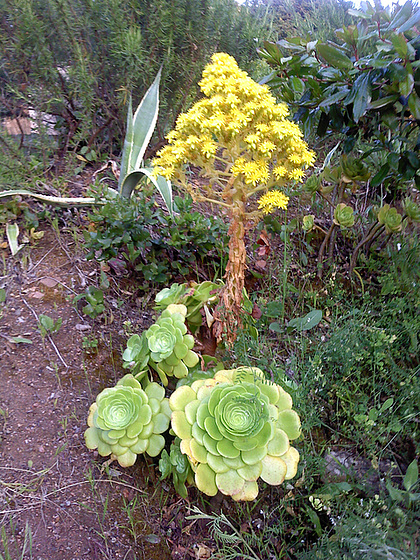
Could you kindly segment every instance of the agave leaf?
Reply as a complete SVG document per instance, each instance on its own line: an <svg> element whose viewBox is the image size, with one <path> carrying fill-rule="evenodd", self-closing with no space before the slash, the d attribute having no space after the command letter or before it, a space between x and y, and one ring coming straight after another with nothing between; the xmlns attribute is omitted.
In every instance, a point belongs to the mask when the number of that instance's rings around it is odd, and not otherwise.
<svg viewBox="0 0 420 560"><path fill-rule="evenodd" d="M23 245L19 245L18 240L19 232L19 228L17 224L9 224L9 222L6 226L6 233L10 250L13 256L15 256L19 250L23 247Z"/></svg>
<svg viewBox="0 0 420 560"><path fill-rule="evenodd" d="M130 157L131 155L134 139L133 124L132 97L130 93L128 108L127 113L127 122L126 135L124 141L124 145L121 163L120 173L119 178L118 185L118 189L120 192L122 185L123 181L128 174Z"/></svg>
<svg viewBox="0 0 420 560"><path fill-rule="evenodd" d="M72 198L52 196L36 193L23 189L18 189L16 190L12 190L4 191L0 192L0 198L4 198L12 196L30 196L35 199L40 200L49 204L56 205L64 207L71 206L81 206L100 205L104 203L99 201L92 197L86 197Z"/></svg>
<svg viewBox="0 0 420 560"><path fill-rule="evenodd" d="M159 106L159 87L162 68L161 66L152 84L145 94L136 111L133 118L131 96L129 103L127 119L127 130L124 145L121 170L119 182L119 189L124 197L126 195L122 190L126 177L133 171L137 171L141 165L145 151L153 133L157 121Z"/></svg>
<svg viewBox="0 0 420 560"><path fill-rule="evenodd" d="M123 181L121 188L121 196L128 198L130 197L133 191L143 177L146 176L153 184L157 189L163 198L168 209L171 214L173 213L172 194L172 186L170 181L161 176L155 176L152 172L152 168L142 168L128 174Z"/></svg>

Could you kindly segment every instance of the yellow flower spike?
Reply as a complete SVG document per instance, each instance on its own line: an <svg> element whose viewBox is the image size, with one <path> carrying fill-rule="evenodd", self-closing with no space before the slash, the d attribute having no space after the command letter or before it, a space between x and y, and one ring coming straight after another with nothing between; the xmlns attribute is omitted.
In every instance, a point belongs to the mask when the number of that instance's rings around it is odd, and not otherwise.
<svg viewBox="0 0 420 560"><path fill-rule="evenodd" d="M279 191L270 191L265 194L259 199L258 204L259 209L265 214L268 214L272 212L277 208L284 209L284 211L287 207L289 199L285 194Z"/></svg>

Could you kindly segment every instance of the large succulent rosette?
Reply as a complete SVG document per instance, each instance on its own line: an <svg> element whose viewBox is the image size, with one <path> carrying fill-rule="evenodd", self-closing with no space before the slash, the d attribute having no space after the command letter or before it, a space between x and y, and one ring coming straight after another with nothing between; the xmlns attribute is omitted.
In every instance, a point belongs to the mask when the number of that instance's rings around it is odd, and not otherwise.
<svg viewBox="0 0 420 560"><path fill-rule="evenodd" d="M220 490L223 494L232 496L234 500L254 500L258 493L258 477L271 485L278 485L296 475L300 453L289 443L300 435L300 418L292 408L292 397L278 385L265 381L263 372L257 368L240 368L233 370L220 370L212 379L198 380L190 386L185 385L178 388L168 400L173 412L171 418L172 429L181 440L180 450L187 455L195 474L195 483L200 490L211 497Z"/></svg>
<svg viewBox="0 0 420 560"><path fill-rule="evenodd" d="M128 340L126 349L122 355L125 362L124 367L130 367L135 373L139 373L150 365L157 373L165 387L168 383L167 376L173 376L180 379L187 376L189 368L193 367L198 363L199 357L192 349L195 343L193 336L187 333L187 328L185 324L187 309L185 305L172 304L168 306L154 324L140 336L135 334Z"/></svg>
<svg viewBox="0 0 420 560"><path fill-rule="evenodd" d="M164 438L161 434L168 430L171 412L163 387L156 383L150 383L144 391L140 384L131 374L127 374L119 381L115 387L106 389L97 396L96 402L92 404L89 411L88 422L89 427L84 434L86 444L89 449L97 449L100 456L108 456L117 459L121 466L126 467L133 465L138 454L145 453L153 457L157 456L163 449L165 442Z"/></svg>

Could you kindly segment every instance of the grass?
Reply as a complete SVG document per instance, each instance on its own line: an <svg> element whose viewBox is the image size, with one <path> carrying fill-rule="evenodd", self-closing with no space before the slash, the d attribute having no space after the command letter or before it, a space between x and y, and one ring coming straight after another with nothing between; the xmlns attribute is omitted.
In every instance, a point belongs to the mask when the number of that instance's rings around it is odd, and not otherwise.
<svg viewBox="0 0 420 560"><path fill-rule="evenodd" d="M0 543L1 547L0 554L0 560L28 560L33 558L32 553L32 533L29 524L26 523L23 535L23 539L17 535L13 522L10 519L10 532L12 536L10 538L4 526L1 528L0 535Z"/></svg>

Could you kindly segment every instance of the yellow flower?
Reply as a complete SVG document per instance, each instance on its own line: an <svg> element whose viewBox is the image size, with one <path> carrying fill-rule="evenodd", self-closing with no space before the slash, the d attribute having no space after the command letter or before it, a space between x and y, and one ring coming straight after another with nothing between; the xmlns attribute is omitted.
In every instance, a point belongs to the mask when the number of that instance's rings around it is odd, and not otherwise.
<svg viewBox="0 0 420 560"><path fill-rule="evenodd" d="M261 142L259 146L256 146L256 148L261 155L269 158L271 155L276 149L276 147L274 143L268 140Z"/></svg>
<svg viewBox="0 0 420 560"><path fill-rule="evenodd" d="M205 96L186 113L179 116L174 131L168 135L168 145L159 152L153 163L161 171L166 168L165 176L169 176L186 183L187 162L200 168L202 175L215 180L214 184L229 183L225 175L231 173L235 179L235 189L239 196L248 198L256 188L267 187L277 180L280 185L291 179L299 181L303 175L302 169L312 164L316 156L308 150L298 125L288 120L288 107L283 103L277 103L267 87L257 83L238 67L236 61L226 53L216 53L212 58L212 62L204 69L200 87ZM231 189L221 190L217 187L217 196L226 202L231 196ZM217 169L214 164L217 158Z"/></svg>
<svg viewBox="0 0 420 560"><path fill-rule="evenodd" d="M279 165L274 168L273 171L274 176L278 179L280 179L286 176L287 174L287 169L283 165Z"/></svg>
<svg viewBox="0 0 420 560"><path fill-rule="evenodd" d="M289 177L299 182L301 182L303 178L304 174L304 171L301 169L295 169L289 173Z"/></svg>
<svg viewBox="0 0 420 560"><path fill-rule="evenodd" d="M283 193L279 191L270 191L265 194L259 199L258 204L259 209L261 209L264 214L268 214L272 212L276 208L286 209L288 204L289 198Z"/></svg>

